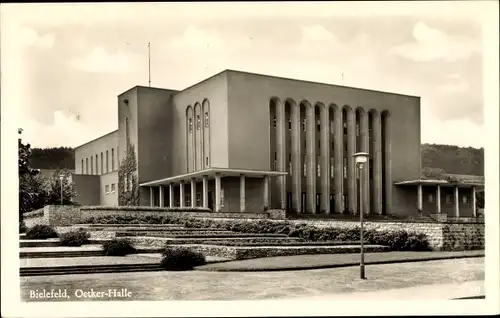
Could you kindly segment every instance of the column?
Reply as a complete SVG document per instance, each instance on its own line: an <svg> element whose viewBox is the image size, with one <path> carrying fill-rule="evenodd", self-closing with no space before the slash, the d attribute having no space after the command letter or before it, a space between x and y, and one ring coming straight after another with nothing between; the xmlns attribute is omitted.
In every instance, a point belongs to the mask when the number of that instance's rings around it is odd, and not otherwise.
<svg viewBox="0 0 500 318"><path fill-rule="evenodd" d="M182 180L180 183L180 207L184 207L185 205L185 196L184 187L184 183Z"/></svg>
<svg viewBox="0 0 500 318"><path fill-rule="evenodd" d="M311 105L307 105L306 111L307 123L306 131L307 145L307 188L307 204L306 211L315 214L316 212L316 182L317 176L316 153L316 146L315 133L316 127L315 112L315 108Z"/></svg>
<svg viewBox="0 0 500 318"><path fill-rule="evenodd" d="M264 176L263 183L264 181L263 188L263 198L264 208L267 209L269 208L269 176Z"/></svg>
<svg viewBox="0 0 500 318"><path fill-rule="evenodd" d="M353 156L355 152L356 146L356 128L355 111L349 109L347 113L347 125L348 129L347 140L347 159L348 165L347 176L348 198L348 208L350 213L357 214L357 194L356 183L357 183L355 158Z"/></svg>
<svg viewBox="0 0 500 318"><path fill-rule="evenodd" d="M154 198L153 187L149 187L150 191L150 206L153 207L154 205Z"/></svg>
<svg viewBox="0 0 500 318"><path fill-rule="evenodd" d="M240 212L245 212L246 208L246 204L245 185L245 177L246 176L242 175L240 177Z"/></svg>
<svg viewBox="0 0 500 318"><path fill-rule="evenodd" d="M454 203L455 217L459 218L460 217L459 208L459 190L458 186L455 186L454 189Z"/></svg>
<svg viewBox="0 0 500 318"><path fill-rule="evenodd" d="M321 125L321 136L320 140L321 148L321 172L320 176L321 178L321 212L328 214L330 213L330 146L330 136L329 113L329 107L322 107L320 111Z"/></svg>
<svg viewBox="0 0 500 318"><path fill-rule="evenodd" d="M221 204L221 176L218 174L216 174L215 177L215 212L220 212Z"/></svg>
<svg viewBox="0 0 500 318"><path fill-rule="evenodd" d="M196 207L196 181L193 177L193 179L191 179L191 207Z"/></svg>
<svg viewBox="0 0 500 318"><path fill-rule="evenodd" d="M476 200L476 188L473 186L471 189L472 206L473 216L476 217L477 217Z"/></svg>
<svg viewBox="0 0 500 318"><path fill-rule="evenodd" d="M417 206L418 212L419 214L422 210L422 185L420 184L418 184L418 187L417 192L418 190L417 197L417 201L418 199Z"/></svg>
<svg viewBox="0 0 500 318"><path fill-rule="evenodd" d="M285 108L284 103L280 100L276 100L276 140L277 162L277 171L285 171L285 155L286 153L285 148L286 144L285 139ZM280 176L276 178L278 186L280 206L281 209L285 209L286 197L286 176Z"/></svg>
<svg viewBox="0 0 500 318"><path fill-rule="evenodd" d="M384 142L385 162L383 163L384 167L385 175L385 214L391 214L392 200L392 186L393 188L392 179L392 171L391 165L392 167L391 152L391 135L390 131L391 129L390 120L390 116L386 114L384 122Z"/></svg>
<svg viewBox="0 0 500 318"><path fill-rule="evenodd" d="M437 185L436 194L436 213L440 214L441 212L441 192L440 185Z"/></svg>
<svg viewBox="0 0 500 318"><path fill-rule="evenodd" d="M300 215L302 195L301 194L301 167L300 144L300 106L293 104L291 108L291 118L292 126L291 133L292 141L291 139L292 157L292 192L293 190L292 199L293 211Z"/></svg>
<svg viewBox="0 0 500 318"><path fill-rule="evenodd" d="M365 163L362 171L363 177L363 182L362 186L363 192L363 199L362 203L363 205L363 210L365 214L370 214L370 188L369 171L370 165L369 167L369 161ZM360 119L361 146L361 150L369 154L369 160L373 154L369 153L369 132L368 117L368 113L363 113Z"/></svg>
<svg viewBox="0 0 500 318"><path fill-rule="evenodd" d="M202 187L203 185L203 206L204 208L208 208L208 178L207 176L203 176Z"/></svg>
<svg viewBox="0 0 500 318"><path fill-rule="evenodd" d="M174 207L174 191L173 184L169 184L169 204L170 208Z"/></svg>
<svg viewBox="0 0 500 318"><path fill-rule="evenodd" d="M335 166L334 173L335 195L335 213L342 213L343 207L342 208L343 186L343 160L342 156L343 152L343 136L342 117L342 113L341 109L335 106L334 109L334 162Z"/></svg>
<svg viewBox="0 0 500 318"><path fill-rule="evenodd" d="M159 205L160 207L164 207L164 188L165 187L161 186L159 188Z"/></svg>
<svg viewBox="0 0 500 318"><path fill-rule="evenodd" d="M376 112L373 115L373 140L374 144L373 171L373 181L374 191L373 189L374 197L372 199L374 203L374 214L382 214L382 180L381 176L382 172L381 144L381 129L380 114Z"/></svg>

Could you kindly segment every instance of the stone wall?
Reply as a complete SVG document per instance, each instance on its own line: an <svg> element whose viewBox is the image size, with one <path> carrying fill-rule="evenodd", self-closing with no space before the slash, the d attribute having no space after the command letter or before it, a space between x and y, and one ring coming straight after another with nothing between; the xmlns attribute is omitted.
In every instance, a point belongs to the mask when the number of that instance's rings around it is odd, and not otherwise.
<svg viewBox="0 0 500 318"><path fill-rule="evenodd" d="M48 214L49 213L45 214L45 208L42 208L37 210L26 213L23 214L23 219L25 224L27 228L33 227L34 225L41 224L48 225L49 223Z"/></svg>

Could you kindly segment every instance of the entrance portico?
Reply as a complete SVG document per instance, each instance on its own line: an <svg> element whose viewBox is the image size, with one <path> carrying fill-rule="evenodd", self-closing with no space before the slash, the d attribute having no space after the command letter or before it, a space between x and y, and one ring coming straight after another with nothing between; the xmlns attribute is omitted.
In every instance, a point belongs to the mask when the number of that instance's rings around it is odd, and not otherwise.
<svg viewBox="0 0 500 318"><path fill-rule="evenodd" d="M190 207L203 207L212 209L215 212L256 212L265 211L269 206L269 186L270 178L282 176L286 176L288 172L246 170L242 169L212 168L198 171L143 183L139 186L149 188L150 199L149 201L151 206L155 206L164 207L167 199L169 207L184 206L188 203ZM168 197L164 195L166 186L168 189ZM178 206L176 202L180 203Z"/></svg>

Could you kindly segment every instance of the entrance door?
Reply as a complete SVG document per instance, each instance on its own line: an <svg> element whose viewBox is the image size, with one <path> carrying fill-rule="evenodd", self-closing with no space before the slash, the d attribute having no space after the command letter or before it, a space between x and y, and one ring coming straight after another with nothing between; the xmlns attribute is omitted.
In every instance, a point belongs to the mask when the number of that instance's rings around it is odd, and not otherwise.
<svg viewBox="0 0 500 318"><path fill-rule="evenodd" d="M321 208L320 209L321 203L321 194L316 194L316 213L318 213L319 212Z"/></svg>
<svg viewBox="0 0 500 318"><path fill-rule="evenodd" d="M287 192L287 200L286 211L289 212L292 210L292 194L291 192Z"/></svg>
<svg viewBox="0 0 500 318"><path fill-rule="evenodd" d="M307 197L306 193L302 193L301 207L301 211L303 214L306 210L306 201Z"/></svg>
<svg viewBox="0 0 500 318"><path fill-rule="evenodd" d="M333 194L330 194L330 213L334 213L334 209L335 205L334 196Z"/></svg>

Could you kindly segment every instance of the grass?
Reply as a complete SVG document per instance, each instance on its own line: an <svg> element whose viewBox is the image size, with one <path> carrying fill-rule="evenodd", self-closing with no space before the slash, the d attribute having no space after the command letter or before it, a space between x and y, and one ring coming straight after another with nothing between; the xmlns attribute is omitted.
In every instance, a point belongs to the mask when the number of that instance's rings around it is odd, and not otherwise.
<svg viewBox="0 0 500 318"><path fill-rule="evenodd" d="M360 255L356 253L354 254L327 254L305 255L287 256L260 258L234 261L221 263L209 264L204 266L198 267L199 270L218 271L267 271L308 269L329 268L344 266L354 266L359 264L360 260ZM484 251L462 251L458 252L398 252L376 253L365 253L365 264L375 263L410 262L421 261L434 259L453 258L475 257L484 256Z"/></svg>

